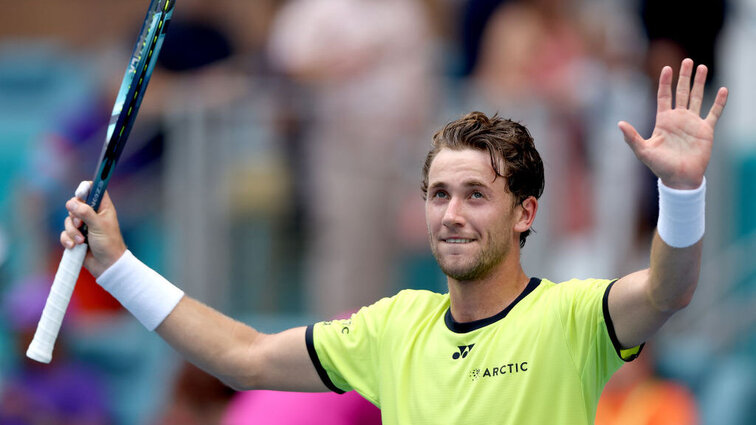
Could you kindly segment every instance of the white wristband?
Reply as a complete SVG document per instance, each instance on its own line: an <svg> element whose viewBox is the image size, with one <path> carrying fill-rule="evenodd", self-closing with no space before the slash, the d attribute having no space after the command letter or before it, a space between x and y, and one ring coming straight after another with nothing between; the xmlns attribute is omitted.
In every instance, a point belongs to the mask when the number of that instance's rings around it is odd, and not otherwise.
<svg viewBox="0 0 756 425"><path fill-rule="evenodd" d="M182 290L173 285L169 281L137 259L128 249L118 260L100 275L96 282L118 300L127 310L149 330L153 332L176 306L184 294Z"/></svg>
<svg viewBox="0 0 756 425"><path fill-rule="evenodd" d="M702 184L697 189L689 190L682 190L670 188L665 185L658 179L659 203L659 214L657 226L657 230L660 237L664 242L673 247L680 248L691 246L700 240L703 236L705 228L705 203L706 181L704 176Z"/></svg>

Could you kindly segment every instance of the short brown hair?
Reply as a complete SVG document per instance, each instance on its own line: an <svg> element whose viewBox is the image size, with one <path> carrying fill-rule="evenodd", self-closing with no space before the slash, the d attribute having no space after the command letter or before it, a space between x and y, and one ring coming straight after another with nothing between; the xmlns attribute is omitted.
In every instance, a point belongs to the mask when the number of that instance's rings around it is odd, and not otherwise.
<svg viewBox="0 0 756 425"><path fill-rule="evenodd" d="M505 178L508 191L514 196L516 204L520 204L531 195L537 199L542 195L545 183L543 162L535 147L533 139L526 127L517 122L501 118L496 114L490 118L481 112L475 111L449 123L433 135L432 149L428 153L423 167L421 189L423 193L423 199L427 199L429 169L433 160L441 149L446 148L453 150L472 149L488 151L491 159L491 165L497 176ZM520 234L520 247L524 246L526 238L530 233L530 229ZM500 169L500 158L504 161L504 170Z"/></svg>

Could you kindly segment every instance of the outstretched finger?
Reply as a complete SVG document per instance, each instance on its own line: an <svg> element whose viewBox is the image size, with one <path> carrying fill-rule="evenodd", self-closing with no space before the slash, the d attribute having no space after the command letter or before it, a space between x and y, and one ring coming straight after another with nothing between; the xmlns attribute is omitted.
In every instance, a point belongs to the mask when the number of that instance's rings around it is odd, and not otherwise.
<svg viewBox="0 0 756 425"><path fill-rule="evenodd" d="M678 78L676 93L676 108L688 108L690 89L690 84L693 66L693 60L687 58L682 61Z"/></svg>
<svg viewBox="0 0 756 425"><path fill-rule="evenodd" d="M713 128L715 126L722 113L727 101L728 93L728 89L722 86L718 91L714 102L706 118L706 122L710 124Z"/></svg>
<svg viewBox="0 0 756 425"><path fill-rule="evenodd" d="M690 102L689 109L697 115L700 115L700 113L707 73L707 67L702 64L697 67L695 75L693 86L690 96Z"/></svg>
<svg viewBox="0 0 756 425"><path fill-rule="evenodd" d="M668 66L664 66L660 74L657 98L657 114L671 109L672 103L671 85L672 79L672 69Z"/></svg>

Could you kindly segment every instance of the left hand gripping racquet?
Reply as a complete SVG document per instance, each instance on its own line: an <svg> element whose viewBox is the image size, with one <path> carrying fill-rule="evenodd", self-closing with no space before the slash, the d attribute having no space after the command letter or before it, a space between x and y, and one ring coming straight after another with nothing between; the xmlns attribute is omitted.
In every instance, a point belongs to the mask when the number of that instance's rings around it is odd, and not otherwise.
<svg viewBox="0 0 756 425"><path fill-rule="evenodd" d="M109 124L105 143L86 203L97 211L111 176L134 122L146 88L154 68L167 26L173 13L175 0L151 0L150 5L119 90ZM54 345L56 339L87 251L87 244L83 243L64 252L34 337L26 353L27 357L43 363L51 362ZM82 226L82 231L86 236L86 226Z"/></svg>

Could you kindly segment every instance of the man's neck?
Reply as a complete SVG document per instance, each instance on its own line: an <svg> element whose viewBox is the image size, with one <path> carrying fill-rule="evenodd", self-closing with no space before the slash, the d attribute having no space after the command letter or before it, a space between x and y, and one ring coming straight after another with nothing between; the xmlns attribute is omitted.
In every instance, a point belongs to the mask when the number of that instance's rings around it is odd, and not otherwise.
<svg viewBox="0 0 756 425"><path fill-rule="evenodd" d="M480 280L459 282L448 277L451 308L451 314L455 321L463 323L487 318L493 316L503 310L519 296L528 284L529 280L518 261L515 267L500 267L488 276Z"/></svg>

